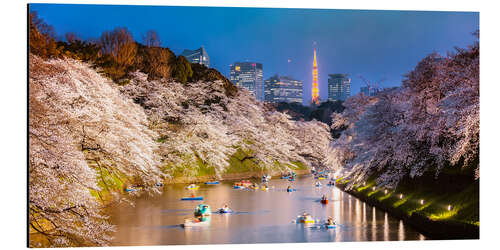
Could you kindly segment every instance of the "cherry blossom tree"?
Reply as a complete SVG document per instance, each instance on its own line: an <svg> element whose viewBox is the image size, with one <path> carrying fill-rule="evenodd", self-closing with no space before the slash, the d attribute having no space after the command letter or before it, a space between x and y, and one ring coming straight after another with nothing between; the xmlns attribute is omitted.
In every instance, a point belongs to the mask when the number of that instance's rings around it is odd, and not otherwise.
<svg viewBox="0 0 500 250"><path fill-rule="evenodd" d="M332 129L345 129L339 139L334 141L325 163L340 172L350 176L353 181L351 185L358 183L372 176L377 176L378 185L394 187L404 178L415 178L431 172L437 177L444 167L461 168L467 171L474 170L475 178L479 178L479 47L476 42L475 44L465 49L458 49L456 53L443 57L433 53L425 58L407 75L402 87L383 91L374 97L355 96L345 101L346 110L341 114L334 114Z"/></svg>
<svg viewBox="0 0 500 250"><path fill-rule="evenodd" d="M79 246L106 245L114 226L109 225L101 208L103 204L98 201L90 192L99 195L104 189L112 195L116 195L119 190L108 188L109 182L104 179L104 171L118 178L123 178L123 182L130 181L143 185L145 190L151 193L157 193L156 183L161 180L162 174L159 170L159 158L155 153L157 146L154 141L156 134L147 127L148 123L143 109L121 94L111 81L101 76L86 64L70 59L45 61L35 56L30 56L29 131L29 220L33 238L40 238L49 246Z"/></svg>

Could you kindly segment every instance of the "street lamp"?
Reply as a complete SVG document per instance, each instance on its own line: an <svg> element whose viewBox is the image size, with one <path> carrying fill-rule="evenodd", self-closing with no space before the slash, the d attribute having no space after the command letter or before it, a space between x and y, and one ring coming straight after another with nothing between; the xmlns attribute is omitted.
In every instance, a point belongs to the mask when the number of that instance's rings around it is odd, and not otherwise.
<svg viewBox="0 0 500 250"><path fill-rule="evenodd" d="M452 205L448 205L448 208L447 206L448 211L450 211L454 208L453 207Z"/></svg>
<svg viewBox="0 0 500 250"><path fill-rule="evenodd" d="M403 199L404 195L402 194L400 194L399 197L401 199Z"/></svg>
<svg viewBox="0 0 500 250"><path fill-rule="evenodd" d="M422 205L424 205L424 200L422 198L420 201L421 206Z"/></svg>
<svg viewBox="0 0 500 250"><path fill-rule="evenodd" d="M386 188L384 191L384 194L387 194L388 192L388 190Z"/></svg>

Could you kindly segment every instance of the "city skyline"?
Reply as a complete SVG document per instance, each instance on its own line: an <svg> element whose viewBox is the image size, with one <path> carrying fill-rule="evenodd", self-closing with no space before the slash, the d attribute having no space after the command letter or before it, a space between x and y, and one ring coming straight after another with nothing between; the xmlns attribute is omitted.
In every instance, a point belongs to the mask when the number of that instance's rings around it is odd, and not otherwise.
<svg viewBox="0 0 500 250"><path fill-rule="evenodd" d="M250 61L261 62L265 67L263 78L266 79L277 73L304 80L304 93L311 93L312 76L311 72L313 56L310 52L317 43L320 99L327 100L327 80L330 73L348 73L352 79L352 95L357 94L364 82L356 76L362 76L370 81L375 82L382 78L388 78L380 87L389 87L400 86L403 75L412 70L421 59L433 52L445 55L456 47L465 47L473 43L475 38L471 33L479 29L479 14L475 12L409 11L303 9L212 7L135 6L108 5L30 4L30 10L38 12L39 16L54 27L57 34L61 37L67 32L78 30L80 37L84 39L98 38L103 31L119 27L127 27L139 43L143 34L152 29L157 31L162 41L162 46L170 48L176 55L180 55L184 49L197 48L203 45L211 56L210 65L226 76L229 75L229 65L236 61ZM310 103L311 95L305 95L304 104Z"/></svg>

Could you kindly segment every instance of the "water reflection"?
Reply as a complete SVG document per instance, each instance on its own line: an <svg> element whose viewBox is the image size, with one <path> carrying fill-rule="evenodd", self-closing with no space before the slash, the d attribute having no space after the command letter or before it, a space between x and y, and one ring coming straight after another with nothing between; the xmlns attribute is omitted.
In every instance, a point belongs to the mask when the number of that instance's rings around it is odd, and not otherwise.
<svg viewBox="0 0 500 250"><path fill-rule="evenodd" d="M200 189L191 193L205 197L203 203L211 205L213 212L226 203L236 212L232 214L212 214L210 227L185 229L179 226L187 218L192 217L195 206L201 202L195 201L180 201L181 197L192 194L181 185L166 185L164 195L157 197L140 197L134 207L124 205L112 209L111 214L112 222L118 226L113 245L156 245L181 244L261 243L298 242L353 241L410 240L426 240L423 236L402 222L391 217L387 214L333 187L324 186L320 188L313 187L313 178L299 178L293 185L299 191L290 193L284 191L289 184L286 180L271 180L270 186L275 188L268 191L245 191L232 189L232 183L225 183L211 186L201 185ZM324 221L331 215L338 224L335 229L318 228L317 225L306 227L292 223L298 214L307 210L314 218ZM322 205L318 201L322 194L328 194L331 201L329 205Z"/></svg>

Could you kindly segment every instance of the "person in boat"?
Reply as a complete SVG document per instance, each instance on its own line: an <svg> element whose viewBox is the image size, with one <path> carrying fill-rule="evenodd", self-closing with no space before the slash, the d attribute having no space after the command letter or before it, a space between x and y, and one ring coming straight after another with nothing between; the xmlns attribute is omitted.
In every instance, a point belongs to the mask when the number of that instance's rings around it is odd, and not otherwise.
<svg viewBox="0 0 500 250"><path fill-rule="evenodd" d="M230 210L228 205L227 204L223 204L225 205L219 210L222 212L228 212Z"/></svg>
<svg viewBox="0 0 500 250"><path fill-rule="evenodd" d="M302 220L305 221L311 221L313 220L311 215L308 213L304 211L302 215Z"/></svg>
<svg viewBox="0 0 500 250"><path fill-rule="evenodd" d="M332 217L328 217L326 224L327 225L335 225L335 223Z"/></svg>
<svg viewBox="0 0 500 250"><path fill-rule="evenodd" d="M288 186L287 188L287 192L289 192L293 191L291 186Z"/></svg>
<svg viewBox="0 0 500 250"><path fill-rule="evenodd" d="M317 186L321 186L321 183L320 182L316 182L315 186L316 185Z"/></svg>
<svg viewBox="0 0 500 250"><path fill-rule="evenodd" d="M322 201L326 201L327 200L327 196L325 195L323 195L321 199Z"/></svg>
<svg viewBox="0 0 500 250"><path fill-rule="evenodd" d="M197 221L205 221L209 215L209 214L206 213L208 209L208 207L207 205L203 205L199 207L198 207L195 212L195 218L199 220Z"/></svg>

